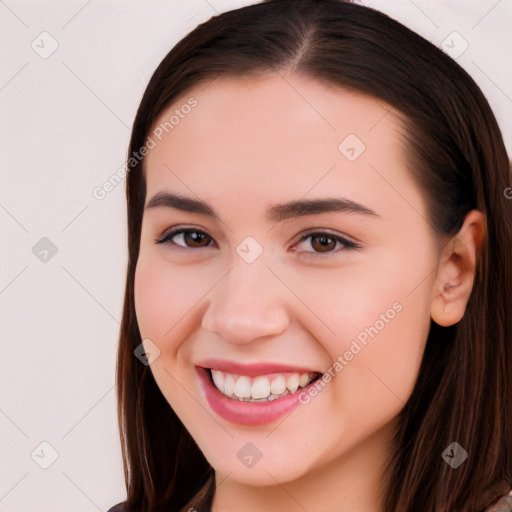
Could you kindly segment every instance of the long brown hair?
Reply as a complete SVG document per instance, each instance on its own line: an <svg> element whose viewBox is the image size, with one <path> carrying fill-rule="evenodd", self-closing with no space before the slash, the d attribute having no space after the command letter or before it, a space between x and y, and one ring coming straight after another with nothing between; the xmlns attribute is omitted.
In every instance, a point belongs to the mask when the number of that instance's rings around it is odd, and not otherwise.
<svg viewBox="0 0 512 512"><path fill-rule="evenodd" d="M144 146L153 122L173 100L193 86L220 77L236 77L293 72L384 100L403 114L406 120L406 151L410 170L426 197L432 228L440 235L456 235L468 210L477 209L485 214L488 231L478 258L474 285L464 317L453 327L441 327L432 322L416 385L399 416L400 423L382 486L383 512L481 512L512 486L512 201L505 197L511 181L507 155L499 128L486 99L471 77L453 60L423 38L381 12L341 0L272 0L219 14L195 28L168 53L151 77L134 120L128 159ZM126 180L129 258L117 364L118 414L127 492L126 512L198 510L209 510L215 489L214 472L158 388L149 369L132 354L141 341L134 309L134 275L138 257L145 192L144 159L133 159ZM469 460L455 470L442 460L441 454L454 440L468 452Z"/></svg>

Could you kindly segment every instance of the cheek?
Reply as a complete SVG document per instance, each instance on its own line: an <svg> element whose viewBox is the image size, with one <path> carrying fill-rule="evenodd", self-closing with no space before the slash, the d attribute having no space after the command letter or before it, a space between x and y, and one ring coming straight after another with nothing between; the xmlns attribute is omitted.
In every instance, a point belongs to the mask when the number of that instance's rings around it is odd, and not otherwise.
<svg viewBox="0 0 512 512"><path fill-rule="evenodd" d="M358 321L351 324L351 336L343 341L343 355L347 363L341 373L336 392L337 398L353 411L369 411L366 413L354 416L354 428L365 429L367 422L390 419L402 409L412 393L418 374L430 325L430 319L424 297L429 294L426 286L407 297L407 293L399 289L393 298L398 299L392 305L387 297L381 303L377 300L372 301L373 309L365 318L360 317ZM354 317L359 312L355 310Z"/></svg>
<svg viewBox="0 0 512 512"><path fill-rule="evenodd" d="M178 271L162 258L146 254L141 254L137 263L134 281L134 299L137 322L142 340L149 339L157 345L161 354L155 359L150 368L157 385L182 421L187 422L187 410L193 411L196 403L189 395L183 393L182 383L187 382L187 377L177 366L177 359L182 341L187 339L190 334L190 323L198 320L194 307L205 292L197 281L191 279L187 273Z"/></svg>
<svg viewBox="0 0 512 512"><path fill-rule="evenodd" d="M401 343L416 337L422 338L430 323L430 292L428 275L431 268L427 261L420 265L408 265L406 261L395 261L396 256L382 254L357 263L336 269L322 271L324 274L305 269L299 273L286 275L286 280L295 292L311 310L312 314L306 314L301 320L316 317L319 326L318 331L313 331L318 335L318 339L328 343L330 354L339 354L348 349L353 339L367 340L386 339L386 343L396 347ZM392 337L390 330L398 330Z"/></svg>
<svg viewBox="0 0 512 512"><path fill-rule="evenodd" d="M380 417L396 414L409 398L416 380L430 326L430 274L433 265L429 250L400 251L403 259L397 259L397 253L381 256L345 270L340 270L339 275L325 281L324 286L311 288L311 303L335 334L322 338L333 363L332 371L336 374L334 400L347 404L348 409L373 411L370 416ZM353 417L355 422L368 420L363 413ZM414 266L407 263L414 260ZM334 366L336 360L339 364Z"/></svg>
<svg viewBox="0 0 512 512"><path fill-rule="evenodd" d="M154 339L159 345L172 337L169 332L179 321L189 313L200 294L200 290L195 290L195 281L191 281L185 272L172 271L170 265L160 258L143 257L138 260L135 274L134 289L134 297L136 314L140 332L142 337Z"/></svg>
<svg viewBox="0 0 512 512"><path fill-rule="evenodd" d="M164 328L163 322L166 317L163 313L163 305L167 303L171 299L171 295L168 291L168 287L164 283L158 269L158 265L151 264L147 259L139 258L135 272L134 287L134 299L137 321L142 339L147 338L154 339Z"/></svg>

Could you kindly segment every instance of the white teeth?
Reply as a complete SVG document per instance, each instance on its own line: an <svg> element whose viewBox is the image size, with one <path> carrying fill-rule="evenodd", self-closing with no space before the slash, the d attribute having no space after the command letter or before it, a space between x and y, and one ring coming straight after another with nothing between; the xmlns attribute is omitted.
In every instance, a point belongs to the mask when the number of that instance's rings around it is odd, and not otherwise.
<svg viewBox="0 0 512 512"><path fill-rule="evenodd" d="M234 390L234 394L240 398L250 398L252 389L251 388L251 383L249 377L244 376L240 376L236 382Z"/></svg>
<svg viewBox="0 0 512 512"><path fill-rule="evenodd" d="M286 382L284 377L282 376L277 376L272 382L270 386L270 390L273 395L279 395L283 393L286 389Z"/></svg>
<svg viewBox="0 0 512 512"><path fill-rule="evenodd" d="M299 378L298 374L293 374L287 379L286 384L287 388L289 389L291 393L293 393L298 389L299 383Z"/></svg>
<svg viewBox="0 0 512 512"><path fill-rule="evenodd" d="M270 394L270 384L268 379L264 376L260 376L255 379L252 385L252 398L256 399L267 398Z"/></svg>
<svg viewBox="0 0 512 512"><path fill-rule="evenodd" d="M311 381L314 375L307 372L297 373L290 373L263 375L252 378L247 376L231 374L218 370L212 369L211 374L214 385L225 395L230 398L248 401L271 401L296 392L299 387L306 387Z"/></svg>
<svg viewBox="0 0 512 512"><path fill-rule="evenodd" d="M221 372L217 370L212 370L212 377L214 382L216 386L221 392L225 392L224 381L224 374Z"/></svg>
<svg viewBox="0 0 512 512"><path fill-rule="evenodd" d="M230 374L226 374L224 384L224 389L223 393L227 395L228 396L230 396L234 394L235 382L234 376Z"/></svg>

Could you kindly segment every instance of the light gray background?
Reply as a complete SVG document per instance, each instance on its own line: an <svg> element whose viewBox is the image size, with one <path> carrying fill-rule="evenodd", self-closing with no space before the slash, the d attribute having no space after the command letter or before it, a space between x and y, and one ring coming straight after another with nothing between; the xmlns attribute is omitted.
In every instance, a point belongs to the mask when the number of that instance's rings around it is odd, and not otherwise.
<svg viewBox="0 0 512 512"><path fill-rule="evenodd" d="M0 221L1 230L0 277L1 351L0 374L0 512L66 511L101 512L125 498L120 447L118 438L114 382L115 354L122 306L127 255L124 184L119 185L101 201L92 193L124 164L133 117L150 75L171 47L184 35L215 13L256 2L236 0L101 1L28 1L0 0L0 130L1 152ZM507 149L512 154L512 64L509 56L512 0L449 1L445 0L383 0L365 2L395 17L437 45L451 45L458 53L466 43L470 46L456 59L476 80L488 98L505 134ZM37 243L45 236L57 247L56 255L46 254ZM39 55L50 50L54 39L59 48L45 59Z"/></svg>

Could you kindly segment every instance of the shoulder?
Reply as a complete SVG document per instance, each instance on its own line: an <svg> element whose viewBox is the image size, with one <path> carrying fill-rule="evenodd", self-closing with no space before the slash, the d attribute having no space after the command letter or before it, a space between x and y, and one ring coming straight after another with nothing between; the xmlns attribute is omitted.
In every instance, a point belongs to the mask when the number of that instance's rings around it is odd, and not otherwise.
<svg viewBox="0 0 512 512"><path fill-rule="evenodd" d="M488 508L485 512L512 512L512 490L510 493L501 497L495 504Z"/></svg>
<svg viewBox="0 0 512 512"><path fill-rule="evenodd" d="M109 509L107 512L125 512L125 502L120 502Z"/></svg>

